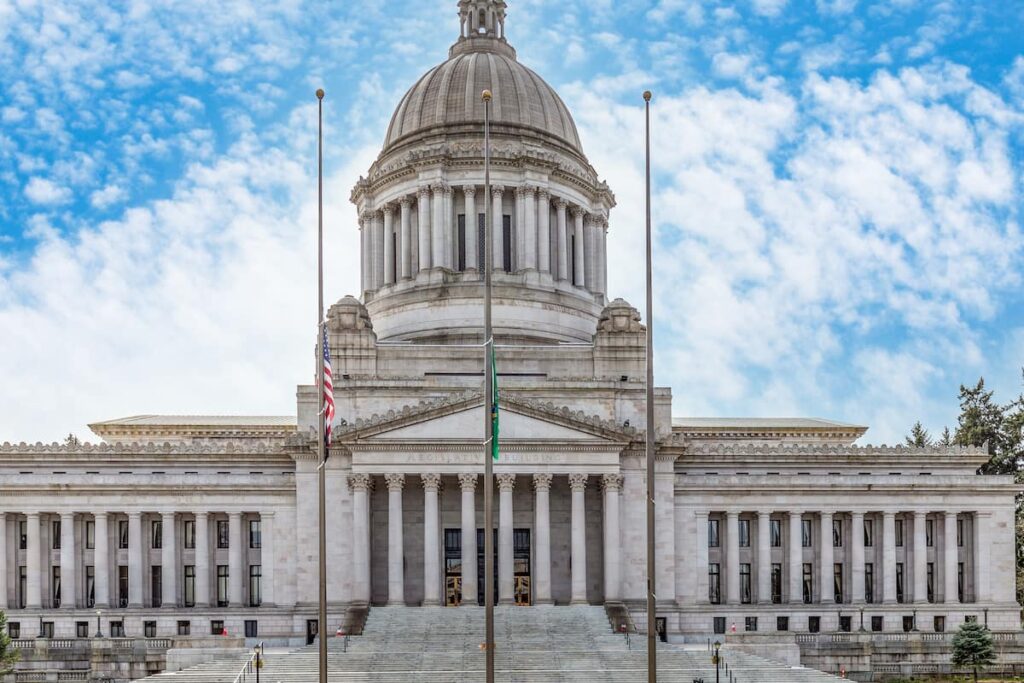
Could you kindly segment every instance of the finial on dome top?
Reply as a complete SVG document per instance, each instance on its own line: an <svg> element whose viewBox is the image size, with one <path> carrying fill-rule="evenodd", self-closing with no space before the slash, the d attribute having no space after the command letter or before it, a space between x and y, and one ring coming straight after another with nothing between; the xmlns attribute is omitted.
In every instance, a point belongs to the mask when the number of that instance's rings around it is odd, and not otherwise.
<svg viewBox="0 0 1024 683"><path fill-rule="evenodd" d="M505 41L505 19L507 6L505 0L459 0L460 30L460 39L480 37L489 37Z"/></svg>

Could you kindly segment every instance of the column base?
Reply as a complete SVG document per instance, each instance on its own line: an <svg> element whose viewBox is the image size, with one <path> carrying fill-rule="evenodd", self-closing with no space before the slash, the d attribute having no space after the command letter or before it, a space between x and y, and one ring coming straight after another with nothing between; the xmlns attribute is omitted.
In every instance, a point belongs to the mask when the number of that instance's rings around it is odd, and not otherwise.
<svg viewBox="0 0 1024 683"><path fill-rule="evenodd" d="M404 601L393 601L389 600L386 604L387 607L403 607L407 605Z"/></svg>
<svg viewBox="0 0 1024 683"><path fill-rule="evenodd" d="M569 605L572 606L586 606L590 604L586 599L579 599L575 598L571 599Z"/></svg>
<svg viewBox="0 0 1024 683"><path fill-rule="evenodd" d="M554 605L554 601L549 598L547 599L539 599L534 601L533 604L535 606L549 606Z"/></svg>
<svg viewBox="0 0 1024 683"><path fill-rule="evenodd" d="M440 606L440 599L433 599L431 600L424 600L421 606L427 607L431 607Z"/></svg>

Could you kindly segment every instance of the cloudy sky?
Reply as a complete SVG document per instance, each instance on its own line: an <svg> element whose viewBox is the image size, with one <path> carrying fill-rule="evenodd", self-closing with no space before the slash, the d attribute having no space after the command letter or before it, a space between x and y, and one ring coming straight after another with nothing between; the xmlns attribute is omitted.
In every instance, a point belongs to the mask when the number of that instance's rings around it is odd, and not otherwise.
<svg viewBox="0 0 1024 683"><path fill-rule="evenodd" d="M1024 3L968 0L509 0L508 34L522 60L556 86L574 113L590 160L617 193L619 205L611 217L609 292L642 304L642 90L655 90L656 339L658 383L673 386L677 416L811 415L872 425L865 442L898 442L917 418L935 432L955 423L957 386L983 375L1005 401L1020 392L1024 349L1024 161ZM315 310L315 88L326 88L328 299L358 292L358 232L348 192L376 155L395 104L419 75L444 58L459 29L454 0L374 2L0 0L0 441L56 440L71 432L87 438L89 422L141 413L292 414L296 383L308 381Z"/></svg>

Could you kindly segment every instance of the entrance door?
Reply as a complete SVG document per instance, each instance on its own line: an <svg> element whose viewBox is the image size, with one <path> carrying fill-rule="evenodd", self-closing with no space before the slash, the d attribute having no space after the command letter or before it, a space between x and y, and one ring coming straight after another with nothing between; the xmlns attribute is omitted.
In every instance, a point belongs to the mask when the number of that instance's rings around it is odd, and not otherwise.
<svg viewBox="0 0 1024 683"><path fill-rule="evenodd" d="M462 601L462 590L461 529L444 529L445 606L459 606Z"/></svg>
<svg viewBox="0 0 1024 683"><path fill-rule="evenodd" d="M483 605L485 601L484 598L485 573L484 564L484 533L483 529L477 529L477 546L478 586L477 605ZM492 535L493 560L492 564L493 570L493 595L494 604L498 603L499 596L498 585L498 544L497 531L495 528Z"/></svg>
<svg viewBox="0 0 1024 683"><path fill-rule="evenodd" d="M530 529L513 529L513 577L514 599L517 605L530 605L532 601L531 578L531 534ZM477 533L478 551L478 604L484 604L484 563L483 530L479 528ZM498 603L498 551L497 530L494 530L494 555L493 568L494 602Z"/></svg>
<svg viewBox="0 0 1024 683"><path fill-rule="evenodd" d="M306 624L306 644L311 645L314 643L317 636L319 623L317 619L307 620Z"/></svg>

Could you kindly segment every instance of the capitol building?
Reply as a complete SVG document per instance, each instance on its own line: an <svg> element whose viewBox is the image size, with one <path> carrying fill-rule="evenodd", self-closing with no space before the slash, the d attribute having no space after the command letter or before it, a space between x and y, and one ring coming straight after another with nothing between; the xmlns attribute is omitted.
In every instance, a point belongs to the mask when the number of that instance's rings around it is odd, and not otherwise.
<svg viewBox="0 0 1024 683"><path fill-rule="evenodd" d="M504 0L461 0L459 33L445 61L425 72L398 103L376 160L351 191L355 220L345 244L361 251L361 292L330 305L328 323L337 413L326 471L329 625L342 626L356 610L388 605L462 607L483 604L483 277L484 250L491 250L501 414L501 458L495 465L496 604L517 605L618 605L645 631L645 325L637 309L607 290L608 236L617 228L615 194L588 160L571 113L554 89L521 62L507 36ZM671 389L658 387L656 393L656 628L669 640L701 639L723 633L943 632L975 618L996 630L1019 630L1020 606L1015 602L1014 485L1011 477L977 475L988 456L982 449L862 446L867 427L816 418L702 418L675 414ZM318 592L316 386L299 385L294 416L139 416L92 423L100 444L0 445L0 600L13 638L91 636L98 626L107 636L164 637L224 632L272 643L302 645L316 634ZM492 90L492 242L484 243L483 89Z"/></svg>

